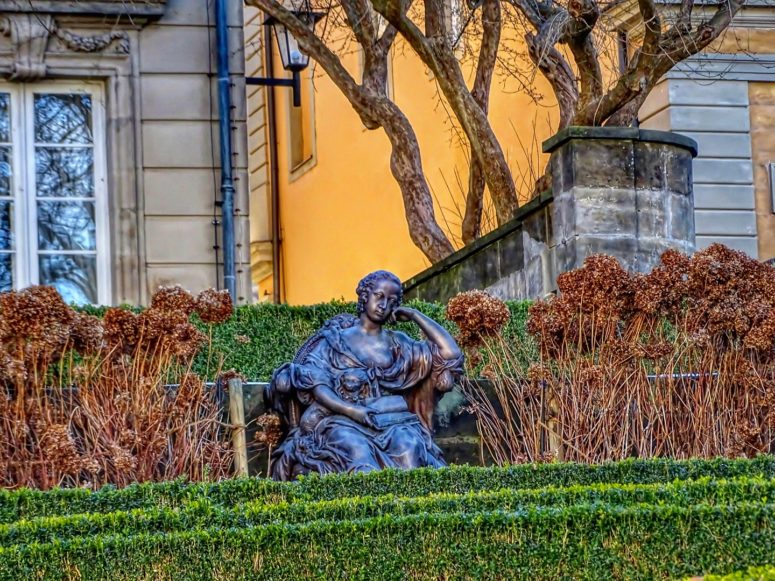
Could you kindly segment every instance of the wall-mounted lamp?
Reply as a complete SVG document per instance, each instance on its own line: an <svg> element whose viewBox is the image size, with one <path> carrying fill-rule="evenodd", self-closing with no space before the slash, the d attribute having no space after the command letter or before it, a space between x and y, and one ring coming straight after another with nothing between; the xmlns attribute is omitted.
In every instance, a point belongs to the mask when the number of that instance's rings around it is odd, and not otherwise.
<svg viewBox="0 0 775 581"><path fill-rule="evenodd" d="M272 28L277 41L283 68L292 73L292 78L246 77L246 85L275 86L284 86L291 87L293 92L293 107L301 106L300 72L309 65L309 56L302 51L296 38L279 20L270 16L265 20L264 24ZM325 15L320 12L315 12L309 9L309 1L304 2L305 10L296 10L290 11L294 16L305 24L313 32L316 24ZM267 51L271 56L271 35L267 35Z"/></svg>

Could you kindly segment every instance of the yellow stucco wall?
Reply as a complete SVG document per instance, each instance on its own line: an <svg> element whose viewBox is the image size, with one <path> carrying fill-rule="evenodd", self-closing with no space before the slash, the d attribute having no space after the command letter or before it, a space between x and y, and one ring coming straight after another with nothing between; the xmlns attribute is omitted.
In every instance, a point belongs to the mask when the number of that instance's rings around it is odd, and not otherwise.
<svg viewBox="0 0 775 581"><path fill-rule="evenodd" d="M775 217L771 194L771 188L768 164L775 163L775 97L775 83L749 83L749 111L751 119L751 135L754 176L756 217L758 237L758 253L761 260L775 259Z"/></svg>
<svg viewBox="0 0 775 581"><path fill-rule="evenodd" d="M346 99L319 68L314 69L316 160L301 176L289 180L288 157L288 98L278 98L279 154L284 301L293 304L308 304L342 297L352 298L358 279L374 269L389 269L404 279L429 266L429 262L410 240L401 193L389 169L390 143L382 130L367 131ZM467 179L468 155L440 100L434 79L416 57L398 41L393 54L393 98L412 123L420 143L424 170L435 197L437 221L458 247ZM494 78L490 117L512 169L516 183L527 200L534 181L530 168L541 173L547 158L540 153L540 142L549 137L556 122L551 91L540 76L536 78L536 90L547 98L539 105L520 91L512 79ZM350 54L343 60L352 73L358 65L358 54Z"/></svg>
<svg viewBox="0 0 775 581"><path fill-rule="evenodd" d="M770 177L768 170L768 163L775 163L775 82L748 82L750 127L754 176L755 206L758 246L758 255L761 260L767 260L775 257L775 211L772 203ZM770 28L762 29L731 29L714 48L721 52L771 53L775 47L775 29Z"/></svg>
<svg viewBox="0 0 775 581"><path fill-rule="evenodd" d="M352 298L357 280L366 273L379 268L390 269L404 280L429 266L429 262L412 243L407 228L400 191L389 170L390 143L382 130L368 131L337 88L313 62L309 72L314 80L314 160L291 176L288 165L290 147L288 122L290 91L278 90L278 155L282 244L282 300L290 304L309 304L337 298ZM458 248L460 244L459 236L468 172L468 154L463 135L453 126L432 76L399 37L392 56L392 77L394 100L408 117L418 135L425 173L434 195L437 220ZM513 78L497 74L493 84L490 111L490 121L503 147L524 202L528 198L536 175L541 175L547 158L540 153L540 144L556 129L557 113L551 89L540 74L534 75L533 90L542 97L538 103L525 93ZM752 84L752 136L756 158L757 208L761 208L763 189L762 165L769 154L766 128L772 128L772 110L764 103L753 103L753 99L773 99L768 86L766 96ZM771 52L775 42L774 30L738 29L729 31L711 48L715 52ZM759 209L760 257L774 256L775 236L762 232L772 227L772 217ZM608 55L603 67L607 77L615 67L615 48L612 44L601 51ZM358 55L353 50L342 60L357 79ZM511 54L522 44L520 39L507 39ZM259 284L264 295L271 281L270 277ZM758 117L769 116L768 125ZM275 70L282 70L278 57Z"/></svg>
<svg viewBox="0 0 775 581"><path fill-rule="evenodd" d="M771 53L775 45L775 30L768 28L730 28L717 39L708 49L709 52L734 53L746 52L747 53Z"/></svg>

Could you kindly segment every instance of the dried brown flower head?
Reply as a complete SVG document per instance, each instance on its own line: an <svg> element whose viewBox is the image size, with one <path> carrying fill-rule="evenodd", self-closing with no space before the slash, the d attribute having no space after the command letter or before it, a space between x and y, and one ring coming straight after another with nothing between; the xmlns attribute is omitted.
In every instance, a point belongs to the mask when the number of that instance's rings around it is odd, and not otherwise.
<svg viewBox="0 0 775 581"><path fill-rule="evenodd" d="M188 317L183 311L166 311L150 308L141 313L138 317L143 341L149 344L158 340L171 339L175 328L188 323Z"/></svg>
<svg viewBox="0 0 775 581"><path fill-rule="evenodd" d="M580 312L590 313L598 311L610 316L621 317L625 315L631 307L632 290L630 277L617 260L611 256L599 254L590 256L585 259L584 264L581 268L561 274L556 281L562 300L572 303Z"/></svg>
<svg viewBox="0 0 775 581"><path fill-rule="evenodd" d="M79 353L85 355L92 355L98 353L101 349L103 345L104 330L102 321L97 317L84 313L75 312L73 317L70 340L71 339L73 348Z"/></svg>
<svg viewBox="0 0 775 581"><path fill-rule="evenodd" d="M108 309L103 318L104 339L107 343L108 347L118 347L125 350L130 350L136 345L140 338L140 322L138 316L128 310L116 307Z"/></svg>
<svg viewBox="0 0 775 581"><path fill-rule="evenodd" d="M259 444L265 445L271 448L275 448L282 440L281 420L277 415L271 414L263 414L255 421L262 430L257 431L254 440Z"/></svg>
<svg viewBox="0 0 775 581"><path fill-rule="evenodd" d="M196 299L187 291L179 285L173 286L161 287L153 294L150 308L163 311L182 312L187 316L193 313L196 307Z"/></svg>
<svg viewBox="0 0 775 581"><path fill-rule="evenodd" d="M462 347L474 347L480 344L485 337L494 336L500 332L509 320L510 313L505 303L501 300L484 291L476 290L460 293L449 300L446 310L446 317L457 325L459 330L458 339Z"/></svg>
<svg viewBox="0 0 775 581"><path fill-rule="evenodd" d="M206 289L199 294L196 300L196 312L204 323L219 323L224 322L233 316L233 306L231 298L227 290L218 291L214 289Z"/></svg>
<svg viewBox="0 0 775 581"><path fill-rule="evenodd" d="M176 326L173 330L172 337L172 345L173 353L182 360L187 361L194 357L207 342L207 337L192 324L188 322Z"/></svg>
<svg viewBox="0 0 775 581"><path fill-rule="evenodd" d="M206 386L203 380L199 375L192 373L186 373L179 379L179 385L175 394L175 407L186 407L190 401L195 401L202 397L202 393Z"/></svg>
<svg viewBox="0 0 775 581"><path fill-rule="evenodd" d="M70 475L75 475L79 473L83 466L81 458L77 451L75 443L66 424L48 424L42 430L42 435L40 445L47 462L58 467L64 473Z"/></svg>
<svg viewBox="0 0 775 581"><path fill-rule="evenodd" d="M224 385L227 385L230 380L235 379L240 379L243 383L247 381L246 377L235 369L232 368L222 372L219 377L219 381Z"/></svg>
<svg viewBox="0 0 775 581"><path fill-rule="evenodd" d="M74 313L64 302L55 288L46 286L35 286L19 291L14 291L0 294L0 331L2 338L21 344L28 344L35 353L34 359L41 361L59 357L66 344L70 333L70 326ZM31 360L26 363L32 364Z"/></svg>

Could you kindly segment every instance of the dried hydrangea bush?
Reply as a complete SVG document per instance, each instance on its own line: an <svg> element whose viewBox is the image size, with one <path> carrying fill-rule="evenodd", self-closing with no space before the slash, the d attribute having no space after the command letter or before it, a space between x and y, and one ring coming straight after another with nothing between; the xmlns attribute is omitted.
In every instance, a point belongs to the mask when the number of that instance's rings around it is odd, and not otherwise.
<svg viewBox="0 0 775 581"><path fill-rule="evenodd" d="M189 370L194 357L208 340L188 319L195 311L204 322L217 323L231 316L229 293L209 290L195 298L180 287L159 288L149 308L138 315L123 308L109 308L102 319L70 309L53 288L40 286L0 295L0 487L29 487L47 489L56 486L83 486L95 488L105 484L123 486L133 482L165 480L182 476L194 480L227 476L231 465L231 453L221 420L220 395Z"/></svg>
<svg viewBox="0 0 775 581"><path fill-rule="evenodd" d="M566 460L593 462L629 457L679 457L750 456L775 450L775 268L717 243L690 258L673 250L663 253L660 265L647 275L627 273L614 258L602 255L589 257L582 268L561 275L558 279L559 295L532 305L527 329L538 344L540 359L528 367L520 364L522 346L509 344L492 332L483 343L487 361L482 375L491 380L498 409L480 387L470 396L489 452L497 462L537 461L558 456ZM474 316L456 319L463 339L478 333ZM482 309L493 309L482 301Z"/></svg>

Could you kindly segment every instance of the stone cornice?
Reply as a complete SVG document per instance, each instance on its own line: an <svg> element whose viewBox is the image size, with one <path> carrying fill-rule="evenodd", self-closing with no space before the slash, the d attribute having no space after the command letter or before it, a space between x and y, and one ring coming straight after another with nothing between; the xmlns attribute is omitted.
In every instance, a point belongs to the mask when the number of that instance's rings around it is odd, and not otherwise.
<svg viewBox="0 0 775 581"><path fill-rule="evenodd" d="M671 71L666 74L664 78L689 79L700 81L739 81L772 82L775 78L775 53L763 53L753 54L739 53L737 54L704 54L696 55L677 64Z"/></svg>
<svg viewBox="0 0 775 581"><path fill-rule="evenodd" d="M631 38L638 39L643 33L644 29L642 19L639 12L637 0L621 0L607 5L602 9L601 20L608 29L627 31ZM775 28L775 8L769 0L749 0L734 17L731 28ZM716 3L697 1L693 13L692 21L695 26L706 19L717 9ZM665 21L669 24L678 11L681 2L677 0L655 0Z"/></svg>
<svg viewBox="0 0 775 581"><path fill-rule="evenodd" d="M48 14L57 15L71 15L124 17L156 19L163 16L167 0L0 0L0 12Z"/></svg>
<svg viewBox="0 0 775 581"><path fill-rule="evenodd" d="M82 35L62 27L52 14L10 13L0 13L0 34L10 38L13 61L9 78L18 81L33 81L45 78L47 73L46 60L50 40L54 37L70 54L83 53L101 53L111 47L114 54L127 55L130 49L128 33L124 30L110 29L100 34Z"/></svg>
<svg viewBox="0 0 775 581"><path fill-rule="evenodd" d="M654 130L647 130L634 127L608 127L570 126L560 131L542 143L542 149L543 153L551 153L567 142L573 140L627 140L654 143L661 143L675 146L688 150L695 158L698 152L698 147L696 141L678 133Z"/></svg>

